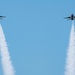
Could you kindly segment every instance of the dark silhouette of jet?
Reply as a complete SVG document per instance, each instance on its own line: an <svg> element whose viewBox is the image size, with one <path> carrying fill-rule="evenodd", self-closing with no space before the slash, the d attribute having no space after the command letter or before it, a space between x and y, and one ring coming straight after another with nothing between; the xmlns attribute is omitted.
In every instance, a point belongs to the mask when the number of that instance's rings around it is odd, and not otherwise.
<svg viewBox="0 0 75 75"><path fill-rule="evenodd" d="M0 16L0 18L1 20L7 16Z"/></svg>
<svg viewBox="0 0 75 75"><path fill-rule="evenodd" d="M71 14L71 16L67 17L64 18L70 20L75 20L75 18L74 14Z"/></svg>

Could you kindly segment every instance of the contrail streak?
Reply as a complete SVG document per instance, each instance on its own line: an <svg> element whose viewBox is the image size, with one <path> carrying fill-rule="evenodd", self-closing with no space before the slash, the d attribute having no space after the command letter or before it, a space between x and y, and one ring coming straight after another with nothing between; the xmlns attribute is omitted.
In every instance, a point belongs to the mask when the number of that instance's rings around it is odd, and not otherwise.
<svg viewBox="0 0 75 75"><path fill-rule="evenodd" d="M70 34L69 45L67 55L66 64L65 75L75 75L75 41L74 37L75 39L74 32L74 22L72 22L72 26Z"/></svg>
<svg viewBox="0 0 75 75"><path fill-rule="evenodd" d="M1 25L0 26L0 45L1 53L1 57L2 67L4 75L15 75L15 72L11 62L8 50L7 44L5 40L5 38Z"/></svg>

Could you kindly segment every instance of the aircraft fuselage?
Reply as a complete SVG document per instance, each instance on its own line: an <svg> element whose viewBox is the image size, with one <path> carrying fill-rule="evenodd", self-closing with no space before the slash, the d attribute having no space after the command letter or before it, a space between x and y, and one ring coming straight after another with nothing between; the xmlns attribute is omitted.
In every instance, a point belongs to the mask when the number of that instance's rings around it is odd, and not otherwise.
<svg viewBox="0 0 75 75"><path fill-rule="evenodd" d="M72 13L71 18L71 20L74 20L74 15Z"/></svg>

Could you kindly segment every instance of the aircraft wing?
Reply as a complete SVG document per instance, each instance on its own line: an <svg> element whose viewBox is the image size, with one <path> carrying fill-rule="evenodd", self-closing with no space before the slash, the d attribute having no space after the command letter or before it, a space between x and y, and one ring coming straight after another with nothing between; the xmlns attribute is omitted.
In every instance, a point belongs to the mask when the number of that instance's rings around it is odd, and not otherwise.
<svg viewBox="0 0 75 75"><path fill-rule="evenodd" d="M0 16L0 18L5 18L7 16Z"/></svg>
<svg viewBox="0 0 75 75"><path fill-rule="evenodd" d="M0 18L1 20L7 16L0 16Z"/></svg>
<svg viewBox="0 0 75 75"><path fill-rule="evenodd" d="M74 17L75 19L75 16Z"/></svg>
<svg viewBox="0 0 75 75"><path fill-rule="evenodd" d="M72 17L65 17L65 19L70 19Z"/></svg>

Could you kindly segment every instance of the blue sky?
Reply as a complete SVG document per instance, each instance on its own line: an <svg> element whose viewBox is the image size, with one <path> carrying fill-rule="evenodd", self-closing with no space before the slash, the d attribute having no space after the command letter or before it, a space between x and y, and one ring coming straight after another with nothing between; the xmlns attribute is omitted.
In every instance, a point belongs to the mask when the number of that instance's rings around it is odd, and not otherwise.
<svg viewBox="0 0 75 75"><path fill-rule="evenodd" d="M11 58L13 65L16 71L16 75L63 75L64 73L65 64L67 48L68 48L69 36L70 31L71 27L71 21L67 21L63 19L65 18L63 17L68 16L72 13L74 13L75 15L75 1L73 0L5 0L7 1L1 0L0 3L0 15L3 15L7 17L4 20L0 21L2 25L5 34L6 40L8 45ZM0 75L4 75L2 73L1 62L0 65Z"/></svg>

